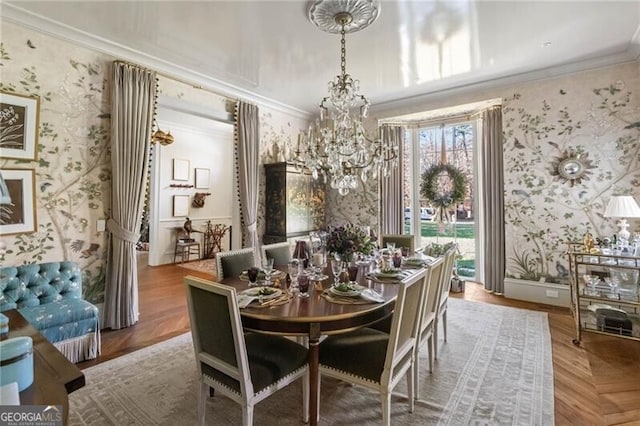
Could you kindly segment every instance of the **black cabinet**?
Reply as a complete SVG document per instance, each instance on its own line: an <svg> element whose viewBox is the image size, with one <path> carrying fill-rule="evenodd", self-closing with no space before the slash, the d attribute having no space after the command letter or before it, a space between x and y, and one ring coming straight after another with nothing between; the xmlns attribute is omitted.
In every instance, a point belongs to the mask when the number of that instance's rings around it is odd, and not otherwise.
<svg viewBox="0 0 640 426"><path fill-rule="evenodd" d="M325 228L325 195L324 184L321 179L315 181L309 173L297 168L292 164L281 162L270 164L265 164L265 234L262 243L267 244L285 241L289 238L307 234L311 231Z"/></svg>

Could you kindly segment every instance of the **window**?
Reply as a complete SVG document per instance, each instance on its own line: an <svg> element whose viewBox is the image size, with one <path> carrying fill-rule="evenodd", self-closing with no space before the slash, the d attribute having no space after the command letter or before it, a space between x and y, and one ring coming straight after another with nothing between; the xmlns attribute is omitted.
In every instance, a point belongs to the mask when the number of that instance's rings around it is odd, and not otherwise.
<svg viewBox="0 0 640 426"><path fill-rule="evenodd" d="M443 244L453 241L459 245L461 257L458 261L458 274L469 277L475 277L476 239L476 225L474 219L474 145L476 134L474 122L462 122L419 126L406 131L403 163L404 171L404 203L405 233L413 234L417 243L416 247L424 247L430 243ZM468 184L465 200L447 209L440 208L422 197L420 193L421 179L423 173L432 166L441 163L452 165L466 176ZM440 190L444 193L451 190L452 182L447 173L442 173L438 179Z"/></svg>

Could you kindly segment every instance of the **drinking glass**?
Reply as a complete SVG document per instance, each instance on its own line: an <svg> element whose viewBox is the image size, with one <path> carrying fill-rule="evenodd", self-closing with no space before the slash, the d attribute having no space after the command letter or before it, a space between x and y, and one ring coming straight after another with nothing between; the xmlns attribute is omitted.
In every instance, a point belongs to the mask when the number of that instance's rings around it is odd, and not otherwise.
<svg viewBox="0 0 640 426"><path fill-rule="evenodd" d="M249 287L255 286L257 281L258 275L260 270L259 268L254 266L255 267L250 267L247 272L248 277L249 281Z"/></svg>
<svg viewBox="0 0 640 426"><path fill-rule="evenodd" d="M300 261L297 259L292 259L292 260L288 262L288 272L291 279L291 288L295 290L298 286L298 278L300 270Z"/></svg>
<svg viewBox="0 0 640 426"><path fill-rule="evenodd" d="M351 283L355 283L357 278L359 268L357 262L350 262L347 268L349 279Z"/></svg>
<svg viewBox="0 0 640 426"><path fill-rule="evenodd" d="M343 268L343 262L335 259L331 261L331 268L334 279L334 285L337 285L339 281L340 274Z"/></svg>
<svg viewBox="0 0 640 426"><path fill-rule="evenodd" d="M307 273L303 273L298 276L298 287L300 291L299 296L299 297L304 298L310 297L309 296L309 277Z"/></svg>
<svg viewBox="0 0 640 426"><path fill-rule="evenodd" d="M274 259L272 258L265 258L267 259L262 259L262 267L264 271L265 275L265 285L271 285L271 276L274 270L273 268L274 264Z"/></svg>
<svg viewBox="0 0 640 426"><path fill-rule="evenodd" d="M394 268L399 268L401 265L402 261L402 257L400 253L397 252L393 254L392 259L393 264Z"/></svg>

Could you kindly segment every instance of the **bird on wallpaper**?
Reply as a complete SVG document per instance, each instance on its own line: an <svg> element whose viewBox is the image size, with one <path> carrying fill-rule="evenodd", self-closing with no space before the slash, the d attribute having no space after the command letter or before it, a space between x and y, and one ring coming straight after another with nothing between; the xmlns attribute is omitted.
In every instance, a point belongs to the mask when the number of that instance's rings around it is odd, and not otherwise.
<svg viewBox="0 0 640 426"><path fill-rule="evenodd" d="M96 252L100 247L100 245L96 243L92 243L89 247L88 249L82 251L81 254L81 258L88 258Z"/></svg>
<svg viewBox="0 0 640 426"><path fill-rule="evenodd" d="M529 193L524 190L518 189L514 190L512 190L512 195L516 196L518 197L531 203L530 197Z"/></svg>
<svg viewBox="0 0 640 426"><path fill-rule="evenodd" d="M560 261L556 261L556 270L558 274L558 277L562 278L563 277L568 277L569 273L567 269Z"/></svg>
<svg viewBox="0 0 640 426"><path fill-rule="evenodd" d="M514 146L519 149L523 149L526 147L517 139L519 138L514 138Z"/></svg>

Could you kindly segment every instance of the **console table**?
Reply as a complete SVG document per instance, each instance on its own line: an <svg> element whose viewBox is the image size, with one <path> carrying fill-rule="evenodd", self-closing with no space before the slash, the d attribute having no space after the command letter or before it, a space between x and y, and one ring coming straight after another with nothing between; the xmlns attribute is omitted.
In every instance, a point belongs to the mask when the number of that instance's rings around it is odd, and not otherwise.
<svg viewBox="0 0 640 426"><path fill-rule="evenodd" d="M20 393L20 399L21 405L61 405L63 410L63 421L66 425L69 413L68 394L69 394L85 385L85 377L76 365L72 363L65 357L16 310L10 310L2 312L9 318L9 338L25 336L31 338L33 343L34 380L32 385Z"/></svg>

